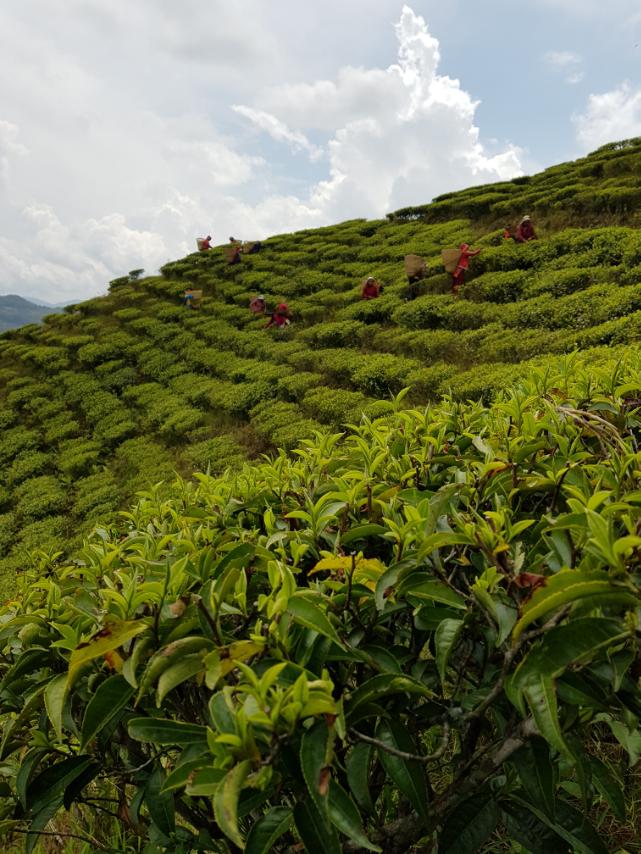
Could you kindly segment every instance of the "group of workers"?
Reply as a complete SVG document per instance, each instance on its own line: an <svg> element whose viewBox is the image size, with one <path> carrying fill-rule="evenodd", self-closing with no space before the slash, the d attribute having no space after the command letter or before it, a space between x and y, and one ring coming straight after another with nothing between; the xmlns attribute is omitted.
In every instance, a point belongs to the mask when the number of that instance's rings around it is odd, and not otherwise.
<svg viewBox="0 0 641 854"><path fill-rule="evenodd" d="M260 251L262 245L260 241L255 241L251 242L239 240L232 236L229 236L229 245L224 247L225 256L227 263L231 265L241 263L241 254L254 254ZM211 243L212 239L212 235L208 235L204 238L196 238L197 247L199 252L206 252L213 249Z"/></svg>
<svg viewBox="0 0 641 854"><path fill-rule="evenodd" d="M269 314L269 319L265 328L273 327L282 328L288 326L291 320L288 305L285 303L279 303L276 307L274 311ZM251 300L249 306L250 311L256 315L268 315L265 295L261 294Z"/></svg>
<svg viewBox="0 0 641 854"><path fill-rule="evenodd" d="M448 250L443 253L446 270L452 275L451 292L456 297L465 282L465 277L470 265L470 260L481 253L481 248L472 249L467 243L461 243L457 250ZM268 312L265 295L253 297L249 304L251 314L269 316L267 327L283 328L290 325L291 315L287 303L279 303L272 312ZM420 256L408 255L405 259L405 267L408 279L407 300L413 300L418 294L418 285L427 273L426 263ZM518 245L538 239L530 217L526 215L521 220L513 234L511 226L506 225L503 230L503 241L514 240ZM261 243L257 241L252 243L244 242L229 237L229 246L225 247L225 256L228 264L236 264L241 262L241 254L253 254L260 251ZM361 284L361 299L366 301L378 298L383 291L383 285L372 276L368 276ZM212 249L211 242L212 238L209 234L207 238L197 238L198 251L204 252ZM188 307L193 307L194 295L199 292L187 289L183 298L184 304ZM449 258L446 262L446 252Z"/></svg>
<svg viewBox="0 0 641 854"><path fill-rule="evenodd" d="M465 275L469 267L470 258L477 256L482 251L481 248L475 249L471 249L467 243L462 243L459 248L459 253L458 260L452 271L452 281L451 288L454 295L458 295L460 288L465 282ZM510 226L506 225L503 230L503 241L513 240L518 244L522 244L538 239L530 217L526 215L520 221L514 234Z"/></svg>
<svg viewBox="0 0 641 854"><path fill-rule="evenodd" d="M530 216L524 216L518 225L514 235L510 226L506 225L503 231L503 240L513 240L517 243L526 243L537 238Z"/></svg>

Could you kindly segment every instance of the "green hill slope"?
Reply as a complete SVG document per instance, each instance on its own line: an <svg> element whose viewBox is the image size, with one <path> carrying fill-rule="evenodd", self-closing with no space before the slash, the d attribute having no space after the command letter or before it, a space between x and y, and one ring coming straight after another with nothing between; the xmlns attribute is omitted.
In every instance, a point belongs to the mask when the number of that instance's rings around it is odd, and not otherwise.
<svg viewBox="0 0 641 854"><path fill-rule="evenodd" d="M641 140L606 147L578 162L555 167L537 176L449 195L427 206L406 209L379 221L359 221L269 238L260 254L245 257L241 265L227 266L220 250L191 256L165 266L160 277L114 280L108 296L70 307L66 313L0 336L0 569L11 585L14 571L24 568L29 548L68 550L93 523L109 524L116 510L147 484L198 468L217 471L277 446L290 447L316 429L331 429L386 410L390 396L411 385L411 402L418 403L450 392L457 398L486 398L539 363L580 347L593 359L609 357L641 337L641 234L633 227L639 220ZM440 249L463 240L483 246L461 299L453 300L440 261ZM295 321L287 330L269 330L246 309L251 296L264 292L271 306L284 299L289 305ZM534 216L542 239L528 246L505 245L500 236L501 225L527 212ZM424 254L430 267L419 298L405 303L404 254ZM386 284L384 294L372 303L359 301L359 282L370 273ZM178 296L188 284L205 290L199 310L183 309Z"/></svg>

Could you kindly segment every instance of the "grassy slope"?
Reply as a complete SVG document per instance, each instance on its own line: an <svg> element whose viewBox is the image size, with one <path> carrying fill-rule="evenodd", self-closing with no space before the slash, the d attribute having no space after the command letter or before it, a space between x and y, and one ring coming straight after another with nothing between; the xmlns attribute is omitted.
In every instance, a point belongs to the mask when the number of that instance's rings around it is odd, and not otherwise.
<svg viewBox="0 0 641 854"><path fill-rule="evenodd" d="M577 347L591 349L594 359L634 344L641 336L641 235L632 226L639 223L641 140L606 148L578 162L555 167L537 176L449 195L426 207L406 209L380 222L360 220L268 239L261 254L245 258L241 266L229 268L218 251L165 265L162 276L135 281L115 280L109 296L82 303L69 312L0 336L0 560L6 586L31 547L67 548L90 525L107 520L143 485L197 467L217 469L275 446L290 446L318 427L334 428L385 407L378 401L410 384L416 402L450 391L460 397L486 396L529 370L528 360L540 362ZM462 299L453 301L440 262L440 249L465 239L484 246ZM260 291L273 303L287 300L296 322L285 332L268 330L247 311L248 299ZM502 245L498 229L527 211L536 218L542 240L529 246ZM412 251L428 258L429 274L419 299L406 304L402 257ZM370 304L358 301L358 284L370 272L386 284L384 296ZM199 311L183 310L177 296L188 283L204 289L206 296Z"/></svg>

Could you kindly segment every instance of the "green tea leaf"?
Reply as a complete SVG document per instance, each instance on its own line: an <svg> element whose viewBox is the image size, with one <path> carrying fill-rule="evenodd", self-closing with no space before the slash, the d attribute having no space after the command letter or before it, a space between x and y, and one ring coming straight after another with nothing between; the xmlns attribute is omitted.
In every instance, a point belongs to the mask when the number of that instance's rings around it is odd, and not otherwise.
<svg viewBox="0 0 641 854"><path fill-rule="evenodd" d="M58 739L62 739L62 720L63 710L67 694L67 674L63 674L51 680L47 685L44 692L44 701L48 716L53 726Z"/></svg>
<svg viewBox="0 0 641 854"><path fill-rule="evenodd" d="M371 843L363 831L362 820L355 804L339 784L332 780L330 784L329 795L329 816L332 823L340 832L344 834L360 847L370 851L381 852L381 848Z"/></svg>
<svg viewBox="0 0 641 854"><path fill-rule="evenodd" d="M369 814L373 813L374 807L369 786L369 767L372 753L374 749L372 745L362 742L355 745L347 755L346 764L347 779L352 793L361 810Z"/></svg>
<svg viewBox="0 0 641 854"><path fill-rule="evenodd" d="M445 681L446 669L450 654L457 642L462 630L464 624L464 620L444 619L439 625L435 633L436 661L442 685Z"/></svg>
<svg viewBox="0 0 641 854"><path fill-rule="evenodd" d="M378 747L379 758L386 772L425 822L429 822L428 801L428 792L425 766L414 760L406 760L392 754ZM404 752L416 754L416 745L405 727L398 721L382 721L376 731L376 738L388 746Z"/></svg>
<svg viewBox="0 0 641 854"><path fill-rule="evenodd" d="M531 738L528 744L513 754L510 760L516 768L521 782L531 801L536 804L552 819L554 818L556 796L554 767L550 758L548 743L540 737Z"/></svg>
<svg viewBox="0 0 641 854"><path fill-rule="evenodd" d="M270 854L274 849L274 844L289 828L293 820L293 810L289 807L274 807L257 821L252 827L248 835L245 847L246 854Z"/></svg>
<svg viewBox="0 0 641 854"><path fill-rule="evenodd" d="M305 732L301 738L300 759L301 769L309 792L318 809L325 815L327 811L327 804L329 781L330 749L330 733L326 723L321 721Z"/></svg>
<svg viewBox="0 0 641 854"><path fill-rule="evenodd" d="M387 695L404 693L415 694L431 699L434 695L427 687L417 680L405 675L390 674L384 673L373 677L360 686L353 692L346 709L346 717L348 721L355 716L358 709L363 705L375 703Z"/></svg>
<svg viewBox="0 0 641 854"><path fill-rule="evenodd" d="M623 823L626 819L626 807L624 790L621 784L610 770L605 763L595 757L590 757L589 760L592 779L597 789L601 795L606 801L612 810L617 819Z"/></svg>
<svg viewBox="0 0 641 854"><path fill-rule="evenodd" d="M326 854L341 854L342 850L336 832L316 806L313 800L309 799L296 804L294 810L294 819L296 828L305 847L307 854L318 854L322 852Z"/></svg>
<svg viewBox="0 0 641 854"><path fill-rule="evenodd" d="M406 597L420 601L435 601L458 609L465 610L467 606L463 597L442 582L435 579L425 580L424 573L414 573L403 581L399 586L397 593L398 598Z"/></svg>
<svg viewBox="0 0 641 854"><path fill-rule="evenodd" d="M476 854L494 831L499 821L499 809L496 801L491 793L480 793L458 803L445 820L439 841L439 854Z"/></svg>
<svg viewBox="0 0 641 854"><path fill-rule="evenodd" d="M589 571L563 570L547 579L546 585L536 590L529 601L522 606L522 615L515 625L512 635L514 641L518 640L523 631L534 621L568 604L580 601L593 601L595 606L602 607L607 605L638 606L638 597L623 586L614 584L610 579L608 573L598 570Z"/></svg>
<svg viewBox="0 0 641 854"><path fill-rule="evenodd" d="M156 699L156 705L159 709L162 705L163 701L169 692L187 680L204 671L204 667L203 656L198 653L193 653L189 655L186 655L163 672L158 681Z"/></svg>
<svg viewBox="0 0 641 854"><path fill-rule="evenodd" d="M169 836L175 831L175 808L173 795L162 789L166 778L161 768L157 763L148 780L145 789L145 802L151 818L154 823L165 836Z"/></svg>
<svg viewBox="0 0 641 854"><path fill-rule="evenodd" d="M237 813L239 796L250 768L250 760L244 760L233 767L226 775L219 785L213 800L215 818L220 828L233 843L240 848L244 850L244 841L239 830Z"/></svg>
<svg viewBox="0 0 641 854"><path fill-rule="evenodd" d="M115 650L127 641L140 634L148 628L148 623L142 620L132 621L119 621L111 618L88 642L81 643L72 653L69 661L68 684L72 684L77 673L82 666L96 658L104 655Z"/></svg>
<svg viewBox="0 0 641 854"><path fill-rule="evenodd" d="M134 694L134 689L122 675L114 675L101 683L86 707L81 730L81 750L85 749L86 745L106 726L114 720L120 714Z"/></svg>
<svg viewBox="0 0 641 854"><path fill-rule="evenodd" d="M187 745L206 741L207 731L206 727L194 724L190 724L177 721L159 718L134 718L128 722L128 729L130 737L138 741L154 743L160 745Z"/></svg>
<svg viewBox="0 0 641 854"><path fill-rule="evenodd" d="M540 733L549 743L563 754L567 756L571 755L569 748L563 736L559 719L557 701L554 683L550 677L541 674L537 677L532 677L528 682L523 692L530 707Z"/></svg>
<svg viewBox="0 0 641 854"><path fill-rule="evenodd" d="M287 607L287 612L292 615L293 619L298 623L323 635L334 641L337 645L342 646L342 642L333 626L318 605L313 602L303 594L297 593L290 597Z"/></svg>
<svg viewBox="0 0 641 854"><path fill-rule="evenodd" d="M516 795L512 795L513 800L533 813L541 822L545 824L572 847L573 854L608 854L608 850L602 839L584 814L562 799L557 799L556 810L556 820L552 821L536 806L520 798Z"/></svg>

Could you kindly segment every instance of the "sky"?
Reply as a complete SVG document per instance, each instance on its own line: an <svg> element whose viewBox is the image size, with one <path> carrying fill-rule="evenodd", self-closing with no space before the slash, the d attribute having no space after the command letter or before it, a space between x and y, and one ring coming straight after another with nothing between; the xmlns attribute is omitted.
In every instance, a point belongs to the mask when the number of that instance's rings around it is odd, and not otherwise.
<svg viewBox="0 0 641 854"><path fill-rule="evenodd" d="M641 6L637 0L541 0L527 4L471 0L325 0L321 3L292 0L135 0L6 0L0 7L0 294L15 293L56 304L104 293L109 280L140 267L153 274L161 264L195 250L195 237L211 234L220 244L232 236L249 239L361 217L376 218L407 204L423 204L442 192L509 178L581 156L607 142L641 134Z"/></svg>

